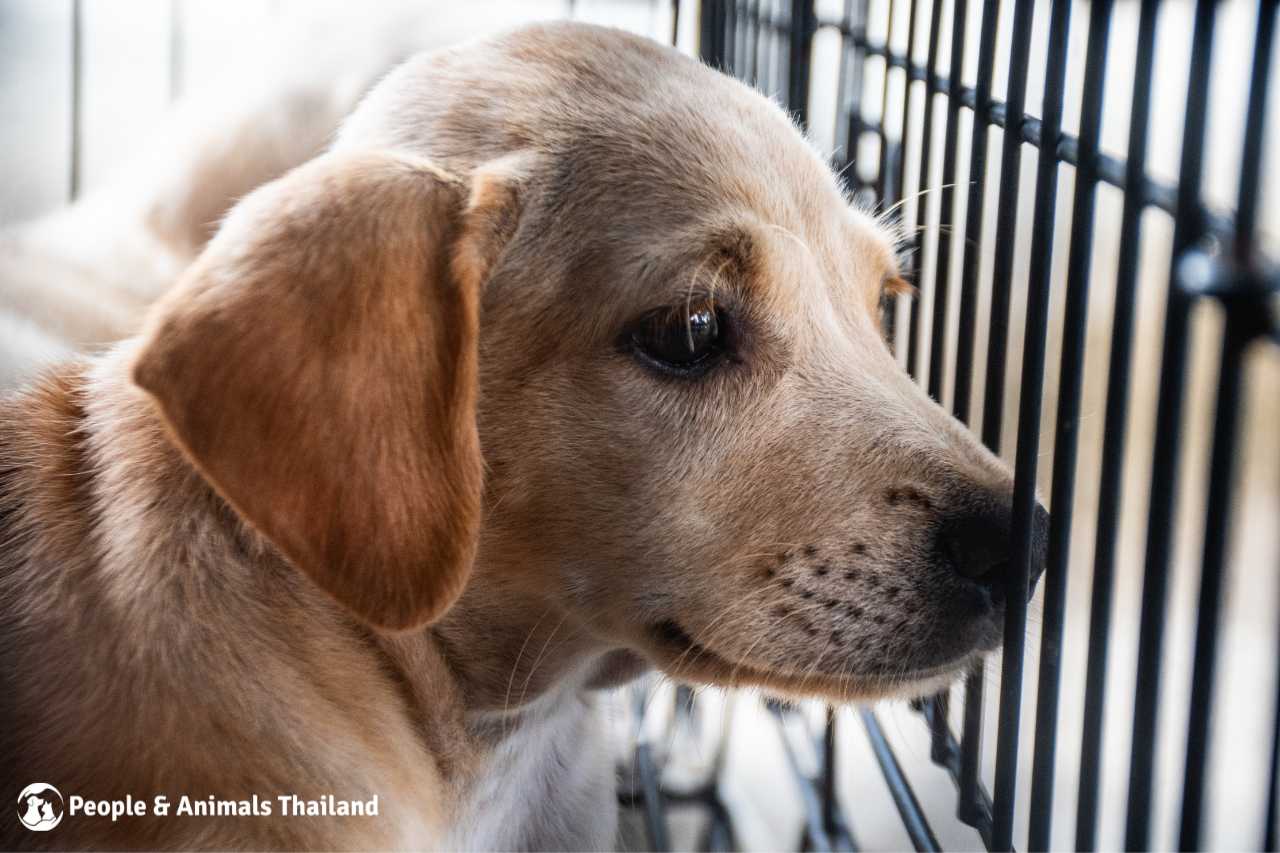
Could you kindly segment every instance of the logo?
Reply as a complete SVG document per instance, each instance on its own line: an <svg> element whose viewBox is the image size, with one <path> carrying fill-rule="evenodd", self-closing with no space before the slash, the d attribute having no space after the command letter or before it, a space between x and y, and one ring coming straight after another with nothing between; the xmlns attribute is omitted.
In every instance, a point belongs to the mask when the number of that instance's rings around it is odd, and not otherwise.
<svg viewBox="0 0 1280 853"><path fill-rule="evenodd" d="M64 811L64 803L62 795L55 787L47 783L36 782L29 785L20 792L17 805L19 820L27 829L40 832L52 830L61 822Z"/></svg>

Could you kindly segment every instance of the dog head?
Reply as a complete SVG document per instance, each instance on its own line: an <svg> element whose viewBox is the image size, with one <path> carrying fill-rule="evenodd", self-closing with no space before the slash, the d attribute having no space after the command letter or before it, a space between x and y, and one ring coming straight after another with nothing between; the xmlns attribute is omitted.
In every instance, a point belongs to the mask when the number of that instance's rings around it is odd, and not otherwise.
<svg viewBox="0 0 1280 853"><path fill-rule="evenodd" d="M1013 483L1009 471L900 370L881 336L878 305L900 279L893 236L847 201L830 169L771 101L661 45L614 31L559 23L412 60L382 82L346 124L334 151L249 196L231 215L202 258L156 312L134 376L155 399L176 441L216 489L295 564L358 616L379 627L404 630L438 620L478 574L555 603L604 645L633 650L679 677L839 696L872 696L953 673L1000 638Z"/></svg>

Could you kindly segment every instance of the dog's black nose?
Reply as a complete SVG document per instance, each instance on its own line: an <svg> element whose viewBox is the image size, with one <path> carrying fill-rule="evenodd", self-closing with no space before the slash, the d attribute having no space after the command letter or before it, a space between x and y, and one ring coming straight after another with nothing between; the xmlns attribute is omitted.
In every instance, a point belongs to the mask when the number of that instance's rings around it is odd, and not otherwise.
<svg viewBox="0 0 1280 853"><path fill-rule="evenodd" d="M959 574L973 583L986 587L997 601L1003 595L1011 567L1012 515L1009 505L1001 502L961 512L945 520L938 530L936 545L940 557ZM1049 513L1037 502L1032 520L1031 539L1031 572L1029 581L1028 598L1033 594L1037 582L1045 567L1049 522Z"/></svg>

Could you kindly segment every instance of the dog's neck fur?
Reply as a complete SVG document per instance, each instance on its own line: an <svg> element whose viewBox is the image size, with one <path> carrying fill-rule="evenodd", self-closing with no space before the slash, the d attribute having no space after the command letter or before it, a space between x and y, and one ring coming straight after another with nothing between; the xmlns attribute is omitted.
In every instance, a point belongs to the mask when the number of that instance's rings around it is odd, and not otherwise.
<svg viewBox="0 0 1280 853"><path fill-rule="evenodd" d="M0 560L0 594L8 584L46 584L49 610L26 614L27 625L0 625L0 633L42 631L78 650L50 655L160 686L150 709L98 708L101 743L130 744L171 727L185 734L161 742L189 744L206 757L166 755L168 772L185 773L190 792L248 796L254 790L380 797L402 831L374 846L437 845L446 831L448 847L538 847L576 838L587 848L612 842L612 772L606 749L587 746L600 737L590 689L635 673L635 662L589 637L549 602L538 601L482 564L466 593L439 624L419 631L389 636L364 627L278 557L272 547L237 518L171 445L150 402L127 381L128 346L51 379L16 405L36 412L45 434L29 438L51 446L26 448L47 467L28 483L0 483L0 516L20 514L15 529L22 545ZM238 725L237 713L271 739L297 739L299 756L263 756L254 780L224 780L208 754L218 728ZM143 793L155 783L143 778L103 780L85 766L85 731L67 732L58 775L61 784L99 797ZM0 476L25 477L31 462L11 447L0 447ZM376 776L350 772L348 749L375 756ZM295 713L300 706L318 706L326 731L289 731L317 715ZM246 696L240 708L214 708L191 697ZM229 626L241 632L238 649L214 648ZM69 701L51 693L22 699L36 708ZM142 517L159 504L169 525L143 524ZM421 803L421 791L444 791L446 802ZM43 510L44 489L63 493ZM69 629L65 612L81 607ZM68 715L88 715L91 709L67 708Z"/></svg>

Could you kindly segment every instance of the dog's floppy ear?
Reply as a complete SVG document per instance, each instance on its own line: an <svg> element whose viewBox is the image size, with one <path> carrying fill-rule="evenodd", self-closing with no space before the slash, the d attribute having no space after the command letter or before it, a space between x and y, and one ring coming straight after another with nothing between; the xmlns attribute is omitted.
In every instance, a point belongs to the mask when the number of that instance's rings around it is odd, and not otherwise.
<svg viewBox="0 0 1280 853"><path fill-rule="evenodd" d="M157 306L133 371L135 381L154 398L173 438L207 480L241 515L322 588L371 625L401 630L433 622L453 603L467 580L478 537L483 476L476 417L479 288L496 251L492 243L512 230L487 227L515 216L491 207L515 204L517 192L497 193L481 205L470 187L421 160L382 154L324 155L244 199L176 289Z"/></svg>

